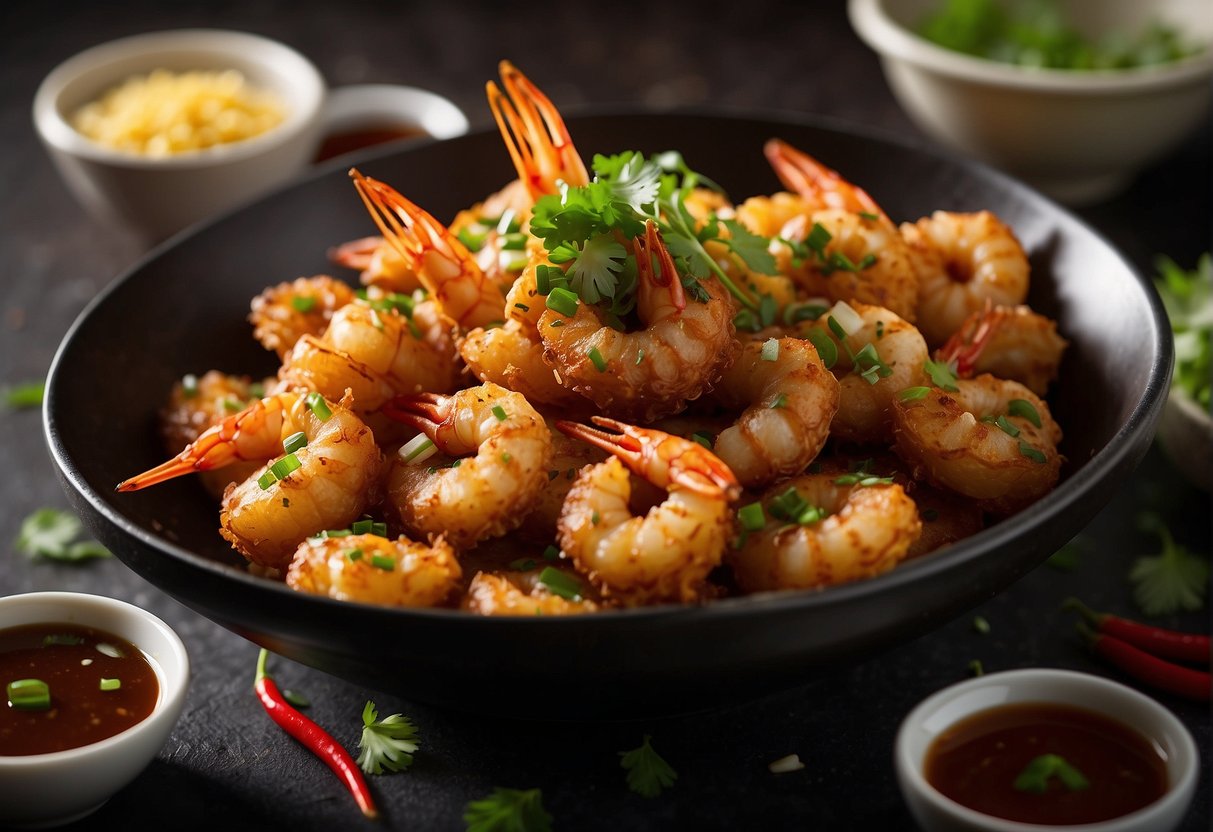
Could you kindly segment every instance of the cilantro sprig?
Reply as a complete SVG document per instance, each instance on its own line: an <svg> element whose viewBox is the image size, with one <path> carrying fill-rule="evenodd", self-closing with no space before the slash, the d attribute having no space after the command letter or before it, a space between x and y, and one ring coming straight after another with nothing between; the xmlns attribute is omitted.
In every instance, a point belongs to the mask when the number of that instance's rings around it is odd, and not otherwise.
<svg viewBox="0 0 1213 832"><path fill-rule="evenodd" d="M463 817L468 832L552 832L552 817L543 807L541 789L522 790L496 787L489 796L467 803Z"/></svg>
<svg viewBox="0 0 1213 832"><path fill-rule="evenodd" d="M652 748L650 735L646 734L641 746L626 752L619 752L621 759L621 767L627 771L626 780L630 790L645 797L653 798L659 795L663 789L671 788L678 776L674 769Z"/></svg>
<svg viewBox="0 0 1213 832"><path fill-rule="evenodd" d="M1168 257L1159 257L1156 264L1158 272L1154 284L1162 299L1173 329L1176 357L1174 381L1177 386L1205 409L1209 409L1213 382L1213 258L1206 252L1191 271L1184 270Z"/></svg>
<svg viewBox="0 0 1213 832"><path fill-rule="evenodd" d="M98 542L91 540L75 540L82 534L82 525L76 516L69 512L51 508L43 508L34 512L23 521L19 534L14 543L16 549L32 558L44 558L65 562L77 562L93 558L111 557L111 553Z"/></svg>
<svg viewBox="0 0 1213 832"><path fill-rule="evenodd" d="M1138 517L1138 526L1144 531L1157 534L1163 547L1160 555L1139 557L1132 565L1129 577L1134 587L1134 600L1146 615L1157 616L1172 614L1181 611L1196 611L1203 607L1210 574L1210 566L1208 560L1190 552L1175 542L1170 531L1157 514L1149 512Z"/></svg>
<svg viewBox="0 0 1213 832"><path fill-rule="evenodd" d="M362 770L369 774L379 775L386 771L397 772L407 768L413 761L413 754L419 747L416 729L409 719L398 713L388 716L381 720L377 719L377 709L373 701L367 701L362 714L364 727L358 745L361 750L357 763Z"/></svg>
<svg viewBox="0 0 1213 832"><path fill-rule="evenodd" d="M711 217L699 224L684 203L693 189L698 186L719 187L687 166L679 153L667 152L648 159L634 150L610 156L596 155L593 160L594 179L587 186L562 188L559 194L546 196L537 201L529 229L542 241L551 261L565 270L570 288L587 304L610 302L612 314L620 315L630 311L629 299L635 294L636 269L629 243L643 233L648 221L657 224L689 296L702 302L709 296L697 282L714 275L746 308L757 312L760 304L727 275L705 247L710 242L718 242L755 272L776 274L775 258L767 251L769 240L750 232L735 221Z"/></svg>

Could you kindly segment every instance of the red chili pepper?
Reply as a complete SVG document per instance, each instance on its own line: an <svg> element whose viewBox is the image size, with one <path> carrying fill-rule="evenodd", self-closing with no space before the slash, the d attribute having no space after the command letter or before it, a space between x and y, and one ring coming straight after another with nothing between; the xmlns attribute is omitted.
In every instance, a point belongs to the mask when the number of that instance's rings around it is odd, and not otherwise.
<svg viewBox="0 0 1213 832"><path fill-rule="evenodd" d="M367 784L357 764L348 752L317 724L286 702L273 679L266 671L268 651L263 648L259 654L255 684L256 693L271 719L323 761L344 783L353 796L364 815L369 818L376 818L378 814Z"/></svg>
<svg viewBox="0 0 1213 832"><path fill-rule="evenodd" d="M1088 640L1094 652L1138 680L1153 687L1196 701L1208 702L1213 694L1213 677L1209 672L1201 671L1175 664L1148 653L1116 637L1092 631L1080 622L1078 628Z"/></svg>
<svg viewBox="0 0 1213 832"><path fill-rule="evenodd" d="M1207 666L1211 661L1211 641L1208 635L1186 633L1160 628L1110 614L1093 611L1076 598L1068 598L1063 604L1063 608L1077 611L1100 632L1118 638L1157 656Z"/></svg>

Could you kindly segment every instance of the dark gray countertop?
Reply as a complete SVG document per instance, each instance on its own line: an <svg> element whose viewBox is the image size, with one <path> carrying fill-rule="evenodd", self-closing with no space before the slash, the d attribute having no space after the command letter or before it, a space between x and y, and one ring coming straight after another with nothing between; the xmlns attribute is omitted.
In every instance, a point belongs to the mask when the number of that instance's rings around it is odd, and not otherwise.
<svg viewBox="0 0 1213 832"><path fill-rule="evenodd" d="M706 104L824 114L885 131L921 136L892 101L875 59L848 28L841 4L749 3L607 8L546 4L509 11L507 4L218 2L79 4L10 0L0 11L0 49L5 71L0 106L0 386L43 377L62 334L87 301L142 253L136 238L95 225L71 199L35 139L29 113L36 84L55 64L83 48L120 36L153 29L206 26L249 30L284 41L310 56L333 84L395 82L427 86L455 100L478 126L490 120L480 93L500 57L514 58L567 111L587 103ZM384 829L460 829L463 806L497 786L540 787L559 828L731 828L900 829L913 827L895 786L890 750L898 722L918 700L968 675L967 664L978 658L988 671L1030 666L1063 667L1121 678L1084 651L1058 604L1073 593L1099 608L1134 614L1126 574L1134 557L1154 552L1154 540L1134 530L1132 518L1142 507L1160 510L1181 542L1200 552L1210 551L1209 496L1185 485L1155 451L1112 503L1077 539L1082 553L1072 573L1042 566L1007 591L928 636L803 687L723 711L628 724L543 725L484 719L405 702L278 658L273 668L282 685L302 691L314 702L309 714L352 748L363 703L373 697L383 713L406 712L421 728L424 748L408 773L374 779L373 787L385 811ZM250 690L257 648L178 604L112 559L75 566L27 561L10 546L22 518L39 506L65 506L43 445L39 413L0 411L0 593L63 589L112 595L146 607L168 621L184 639L194 664L193 682L183 717L156 762L80 829L143 828L166 822L179 829L354 828L360 820L351 800L326 769L269 722ZM1207 127L1176 154L1144 173L1128 194L1080 212L1146 274L1160 251L1189 266L1210 244L1210 135ZM627 791L616 752L636 746L646 732L680 775L675 789L648 801ZM1210 828L1209 709L1159 694L1193 732L1202 750L1204 773L1185 831ZM766 764L789 753L800 754L805 770L775 777ZM1160 621L1187 630L1209 630L1208 616L1197 613ZM991 623L988 636L973 630L973 614Z"/></svg>

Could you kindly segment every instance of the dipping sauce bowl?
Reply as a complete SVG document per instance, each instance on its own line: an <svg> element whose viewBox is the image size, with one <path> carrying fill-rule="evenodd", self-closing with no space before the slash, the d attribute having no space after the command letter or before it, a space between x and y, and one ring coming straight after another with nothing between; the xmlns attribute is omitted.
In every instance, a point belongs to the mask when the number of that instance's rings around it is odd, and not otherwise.
<svg viewBox="0 0 1213 832"><path fill-rule="evenodd" d="M914 818L927 832L1038 832L1043 829L1080 829L1084 832L1166 832L1179 826L1194 794L1200 761L1191 734L1172 713L1149 697L1123 685L1094 675L1054 669L1024 669L986 675L954 685L927 698L904 719L895 741L894 760L899 786ZM1106 718L1138 734L1165 762L1165 790L1160 798L1137 810L1111 819L1072 826L1046 826L1010 820L976 811L947 797L928 782L926 760L934 742L963 720L999 708L1030 703L1069 706ZM1036 797L1025 788L1023 795L1026 801Z"/></svg>
<svg viewBox="0 0 1213 832"><path fill-rule="evenodd" d="M95 811L112 795L136 777L159 752L180 715L185 699L189 676L189 660L182 641L163 621L139 607L111 598L71 592L39 592L0 598L0 630L31 625L60 624L94 629L113 634L138 647L154 671L160 689L150 714L130 727L104 739L80 747L46 753L0 757L0 826L45 827L68 823ZM2 686L13 680L3 679Z"/></svg>

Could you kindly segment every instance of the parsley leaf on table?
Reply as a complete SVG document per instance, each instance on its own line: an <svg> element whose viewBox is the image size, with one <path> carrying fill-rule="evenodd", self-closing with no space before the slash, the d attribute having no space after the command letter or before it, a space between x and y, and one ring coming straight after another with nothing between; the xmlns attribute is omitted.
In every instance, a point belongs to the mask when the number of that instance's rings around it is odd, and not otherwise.
<svg viewBox="0 0 1213 832"><path fill-rule="evenodd" d="M543 809L541 789L519 790L496 787L488 797L467 803L463 817L467 825L467 832L552 832L552 816Z"/></svg>
<svg viewBox="0 0 1213 832"><path fill-rule="evenodd" d="M1134 585L1134 599L1145 614L1151 616L1167 615L1181 611L1195 611L1203 608L1211 568L1207 560L1190 552L1184 547L1175 543L1170 531L1156 514L1148 513L1139 518L1139 527L1158 535L1162 544L1161 555L1140 557L1134 563L1128 576Z"/></svg>
<svg viewBox="0 0 1213 832"><path fill-rule="evenodd" d="M373 701L367 701L362 714L364 726L358 745L361 751L357 761L361 769L369 774L383 774L385 769L391 772L398 772L408 767L413 761L412 752L418 751L417 732L409 719L400 714L393 714L381 720L377 720L377 710Z"/></svg>
<svg viewBox="0 0 1213 832"><path fill-rule="evenodd" d="M650 745L651 736L646 734L642 746L627 752L620 752L621 760L621 767L627 771L627 782L630 790L646 797L657 797L663 789L671 788L678 775L670 766Z"/></svg>
<svg viewBox="0 0 1213 832"><path fill-rule="evenodd" d="M112 554L96 541L88 540L72 542L82 533L82 525L75 515L69 512L51 508L44 508L36 511L24 520L14 545L18 550L31 557L40 557L67 562L76 562L92 558L108 557Z"/></svg>

